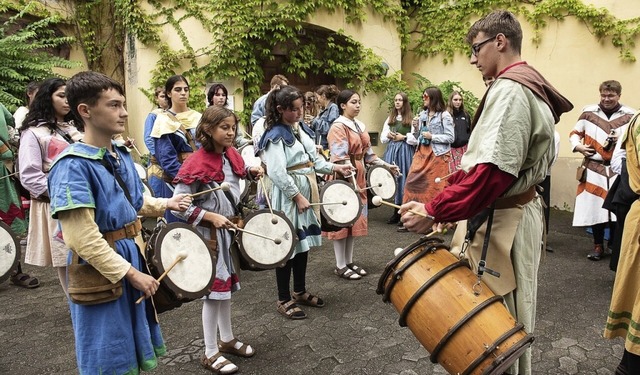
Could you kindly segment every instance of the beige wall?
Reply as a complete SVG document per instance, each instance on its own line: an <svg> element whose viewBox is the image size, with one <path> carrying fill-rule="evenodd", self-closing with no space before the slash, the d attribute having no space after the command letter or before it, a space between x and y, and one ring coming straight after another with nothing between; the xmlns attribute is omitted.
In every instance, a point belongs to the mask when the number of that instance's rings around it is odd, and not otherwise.
<svg viewBox="0 0 640 375"><path fill-rule="evenodd" d="M624 63L619 58L619 51L611 45L610 41L599 42L592 36L584 25L573 18L567 18L561 22L549 21L539 46L532 45L531 40L533 33L531 27L521 19L524 35L522 56L526 61L537 69L565 96L574 104L574 110L563 115L556 128L561 136L561 142L559 158L552 171L552 189L551 204L562 209L573 209L576 188L575 171L580 162L579 156L571 152L568 137L584 106L599 102L598 86L603 80L614 79L620 81L623 87L621 102L633 108L640 108L640 85L636 84L640 76L640 62L632 63ZM402 65L405 73L416 72L437 83L447 80L460 81L463 87L472 91L480 98L485 90L479 71L469 63L469 55L457 55L453 63L444 66L440 58L419 59L409 53ZM640 16L640 2L633 0L608 1L604 0L582 0L600 7L604 5L618 17L625 19ZM640 60L640 42L634 49L635 56Z"/></svg>
<svg viewBox="0 0 640 375"><path fill-rule="evenodd" d="M359 25L348 24L344 20L344 14L338 11L332 14L321 12L310 19L309 23L336 31L343 30L345 34L362 43L381 57L390 67L389 72L393 73L401 68L400 49L400 41L394 24L384 22L382 18L369 14L366 22ZM131 136L138 140L141 150L145 149L142 141L143 137L143 126L147 113L154 107L138 88L150 88L151 71L155 66L158 56L154 49L145 47L136 41L134 50L127 50L126 57L127 100L129 111L129 127ZM387 109L380 107L381 96L372 93L363 97L363 109L359 118L366 124L369 131L381 131ZM202 29L198 23L191 20L182 24L194 47L208 43L210 39L209 33ZM179 46L180 40L168 26L163 29L162 40L169 42L173 46ZM229 90L230 94L242 87L240 81L236 80L222 81ZM242 93L233 96L235 110L241 110L243 103ZM189 82L192 87L204 86L207 82ZM382 152L383 148L377 147L375 152ZM197 94L193 91L191 95Z"/></svg>

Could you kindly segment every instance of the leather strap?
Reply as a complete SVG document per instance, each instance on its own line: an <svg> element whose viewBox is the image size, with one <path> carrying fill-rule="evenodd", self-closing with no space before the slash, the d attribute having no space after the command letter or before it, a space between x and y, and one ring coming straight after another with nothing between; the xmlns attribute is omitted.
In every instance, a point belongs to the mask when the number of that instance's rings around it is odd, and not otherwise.
<svg viewBox="0 0 640 375"><path fill-rule="evenodd" d="M536 197L536 190L534 185L524 192L520 194L508 197L502 198L498 198L495 203L495 209L504 209L513 208L524 205L532 200Z"/></svg>
<svg viewBox="0 0 640 375"><path fill-rule="evenodd" d="M306 168L309 168L314 166L314 163L310 161L307 162L299 164L289 167L286 168L287 172L292 171L298 170Z"/></svg>
<svg viewBox="0 0 640 375"><path fill-rule="evenodd" d="M115 249L115 241L126 238L135 238L140 232L142 228L142 224L139 218L134 221L134 222L127 224L122 228L114 231L104 233L103 238L109 243L111 247Z"/></svg>

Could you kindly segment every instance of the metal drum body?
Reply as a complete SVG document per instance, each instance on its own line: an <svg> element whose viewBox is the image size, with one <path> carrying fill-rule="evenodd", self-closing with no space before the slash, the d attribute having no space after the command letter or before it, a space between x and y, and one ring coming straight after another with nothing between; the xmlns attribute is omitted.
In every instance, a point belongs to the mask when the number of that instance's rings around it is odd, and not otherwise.
<svg viewBox="0 0 640 375"><path fill-rule="evenodd" d="M160 283L160 287L153 297L154 304L158 313L170 310L192 300L200 298L209 293L215 278L216 257L215 250L211 250L207 247L204 237L191 226L183 223L175 222L166 225L157 227L149 239L146 250L146 259L151 275L157 278L168 269L181 252L186 251L189 256L177 264Z"/></svg>
<svg viewBox="0 0 640 375"><path fill-rule="evenodd" d="M333 203L346 202L346 205L341 204L321 205L320 210L322 215L322 219L332 226L339 227L351 227L357 220L360 217L363 207L359 194L354 189L352 185L342 180L333 180L324 184L320 192L320 203Z"/></svg>
<svg viewBox="0 0 640 375"><path fill-rule="evenodd" d="M384 200L390 200L395 197L397 190L397 181L392 171L387 167L383 165L376 165L368 168L367 175L367 187L371 187L371 192L375 195L379 196Z"/></svg>
<svg viewBox="0 0 640 375"><path fill-rule="evenodd" d="M10 276L12 271L15 269L20 258L20 251L21 249L19 241L17 237L9 225L0 220L0 282L7 280Z"/></svg>
<svg viewBox="0 0 640 375"><path fill-rule="evenodd" d="M423 238L409 246L388 264L379 281L377 293L382 294L384 302L391 302L400 314L399 325L408 327L420 342L431 354L431 361L439 364L451 374L503 374L533 342L534 337L525 332L522 324L516 322L503 303L503 297L494 295L484 283L480 283L479 294L474 294L474 285L478 278L470 269L467 261L457 259L440 240Z"/></svg>
<svg viewBox="0 0 640 375"><path fill-rule="evenodd" d="M273 211L273 215L268 209L261 209L251 213L244 218L244 229L248 231L264 235L273 238L277 238L281 240L280 245L271 240L255 236L245 232L238 232L238 239L239 249L243 258L247 263L247 269L252 270L258 270L273 269L279 267L283 267L291 257L298 242L298 238L292 223L281 211Z"/></svg>

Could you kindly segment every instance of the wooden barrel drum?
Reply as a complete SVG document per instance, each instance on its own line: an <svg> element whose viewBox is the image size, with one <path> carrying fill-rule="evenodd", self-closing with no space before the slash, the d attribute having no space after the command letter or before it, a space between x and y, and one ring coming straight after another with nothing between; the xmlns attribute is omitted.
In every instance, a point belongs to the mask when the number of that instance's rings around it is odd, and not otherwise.
<svg viewBox="0 0 640 375"><path fill-rule="evenodd" d="M405 249L387 265L378 283L377 293L383 295L383 301L391 303L400 314L399 325L408 327L420 342L431 354L430 358L433 363L438 363L452 374L502 374L518 359L534 340L533 336L525 332L522 324L516 322L503 303L503 297L495 295L483 282L476 290L480 293L474 295L474 285L477 279L466 260L458 260L439 239L422 238Z"/></svg>

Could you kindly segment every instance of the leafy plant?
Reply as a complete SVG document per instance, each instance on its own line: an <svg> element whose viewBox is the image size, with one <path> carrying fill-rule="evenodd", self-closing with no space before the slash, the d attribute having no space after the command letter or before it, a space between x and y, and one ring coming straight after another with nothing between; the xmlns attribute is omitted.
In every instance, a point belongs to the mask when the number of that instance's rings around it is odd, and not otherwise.
<svg viewBox="0 0 640 375"><path fill-rule="evenodd" d="M17 12L0 25L0 101L11 111L24 103L25 88L29 82L42 80L57 75L53 72L53 68L70 68L78 64L52 54L47 50L71 43L74 38L55 35L54 27L61 21L57 16L47 16L39 20L25 19L26 15L33 14L40 14L42 10L36 3L30 3L25 6L19 6L7 1L0 1L0 14L8 15L10 11Z"/></svg>

